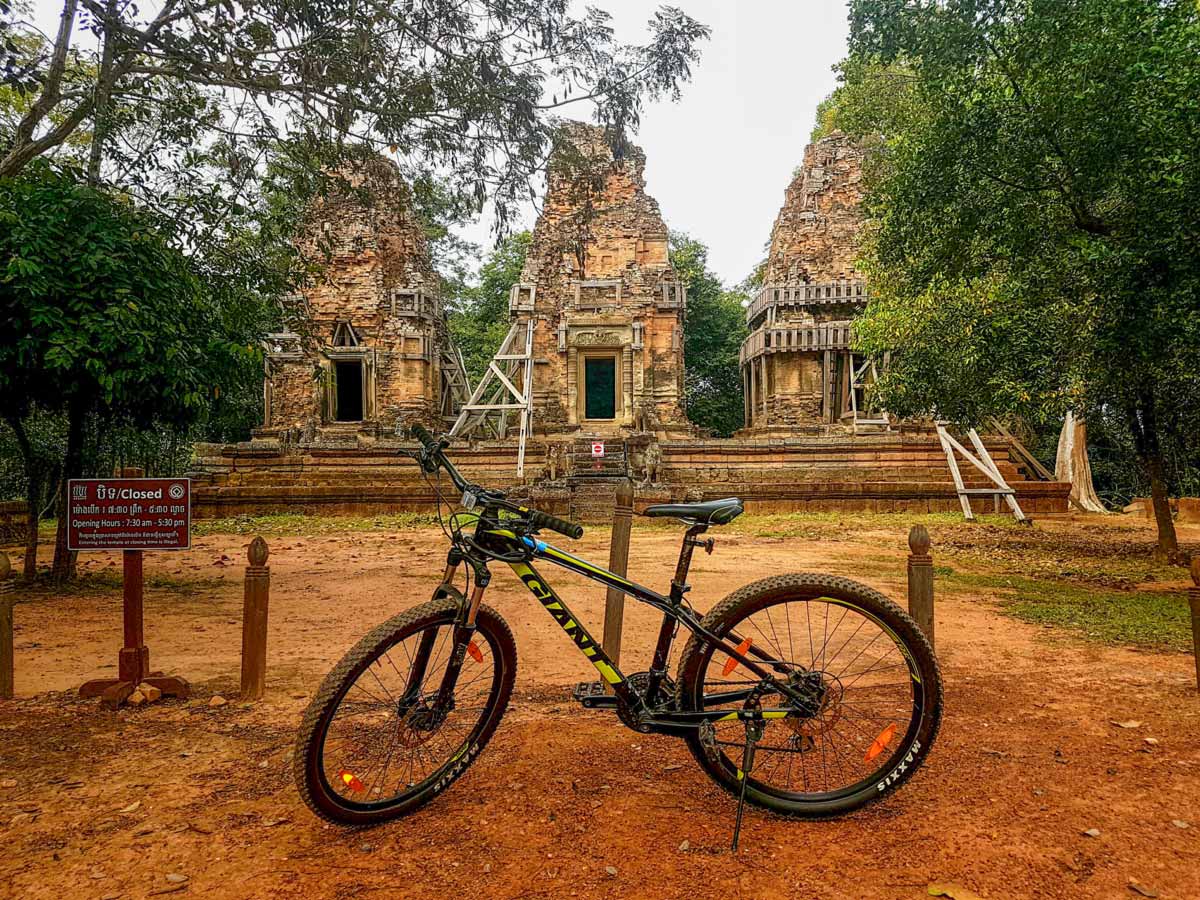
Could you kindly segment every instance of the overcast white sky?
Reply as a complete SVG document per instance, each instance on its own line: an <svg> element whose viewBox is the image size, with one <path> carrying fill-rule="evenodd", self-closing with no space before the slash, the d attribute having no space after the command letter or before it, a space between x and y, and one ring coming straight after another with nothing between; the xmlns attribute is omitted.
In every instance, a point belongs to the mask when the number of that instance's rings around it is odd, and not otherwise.
<svg viewBox="0 0 1200 900"><path fill-rule="evenodd" d="M713 37L703 46L703 57L679 104L659 103L646 108L636 142L647 152L647 191L659 201L667 225L703 241L710 247L710 266L729 286L742 280L759 261L793 169L799 164L814 122L816 106L836 85L832 66L844 56L848 26L845 0L668 0L711 28ZM646 41L646 21L658 3L645 0L588 0L589 4L610 11L619 38L632 44ZM62 7L61 0L34 0L37 23L52 34ZM490 245L488 223L464 229L464 236L486 246ZM566 107L565 114L586 119L590 113L582 107Z"/></svg>
<svg viewBox="0 0 1200 900"><path fill-rule="evenodd" d="M848 27L845 0L669 0L713 30L700 63L679 104L658 103L645 110L640 131L633 139L647 151L647 191L659 201L667 225L704 242L710 247L710 266L729 286L742 280L760 259L793 169L799 164L815 120L816 105L837 86L832 67L845 56ZM592 0L612 14L619 37L629 42L643 41L652 4L641 0Z"/></svg>

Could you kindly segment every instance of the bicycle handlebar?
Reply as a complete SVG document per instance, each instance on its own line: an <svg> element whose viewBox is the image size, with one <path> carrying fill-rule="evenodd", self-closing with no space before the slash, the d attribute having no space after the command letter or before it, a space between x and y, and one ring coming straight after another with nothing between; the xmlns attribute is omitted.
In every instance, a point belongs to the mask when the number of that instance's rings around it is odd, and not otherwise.
<svg viewBox="0 0 1200 900"><path fill-rule="evenodd" d="M445 455L444 450L449 443L446 439L435 438L426 428L419 424L413 424L410 429L411 436L422 444L425 456L433 467L430 472L440 466L444 468L458 490L479 490L465 480ZM571 539L580 539L585 531L581 525L535 510L526 510L515 506L511 508L526 512L529 524L535 529L547 528Z"/></svg>
<svg viewBox="0 0 1200 900"><path fill-rule="evenodd" d="M585 531L581 525L535 510L529 510L529 523L536 528L547 528L572 539L580 539Z"/></svg>

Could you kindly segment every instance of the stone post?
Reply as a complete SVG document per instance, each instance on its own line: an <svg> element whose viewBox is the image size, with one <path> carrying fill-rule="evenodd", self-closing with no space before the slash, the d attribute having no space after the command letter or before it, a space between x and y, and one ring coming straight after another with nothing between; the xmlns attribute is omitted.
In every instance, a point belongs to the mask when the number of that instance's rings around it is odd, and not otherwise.
<svg viewBox="0 0 1200 900"><path fill-rule="evenodd" d="M265 690L266 652L270 571L266 564L269 554L268 544L258 535L251 543L248 549L249 564L245 571L241 672L241 696L246 699L261 699Z"/></svg>
<svg viewBox="0 0 1200 900"><path fill-rule="evenodd" d="M610 550L609 570L623 577L627 574L634 496L634 485L632 479L626 478L617 484ZM602 647L615 665L619 665L624 605L624 593L612 587L607 589Z"/></svg>
<svg viewBox="0 0 1200 900"><path fill-rule="evenodd" d="M929 641L930 645L934 647L934 610L933 565L932 558L929 552L931 543L929 533L923 525L916 525L911 528L908 539L911 552L907 564L909 614L914 619Z"/></svg>
<svg viewBox="0 0 1200 900"><path fill-rule="evenodd" d="M14 619L13 612L15 599L14 586L10 580L11 566L8 555L0 550L0 699L11 699L14 694L14 642L13 637Z"/></svg>
<svg viewBox="0 0 1200 900"><path fill-rule="evenodd" d="M1194 658L1197 681L1197 689L1200 693L1200 555L1194 555L1190 565L1190 572L1194 585L1188 589L1188 598L1190 607Z"/></svg>

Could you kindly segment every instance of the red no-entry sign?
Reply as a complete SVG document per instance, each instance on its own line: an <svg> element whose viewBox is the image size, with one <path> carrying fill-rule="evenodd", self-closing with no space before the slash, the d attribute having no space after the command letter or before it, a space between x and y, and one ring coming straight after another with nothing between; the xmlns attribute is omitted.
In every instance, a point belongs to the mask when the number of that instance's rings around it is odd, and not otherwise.
<svg viewBox="0 0 1200 900"><path fill-rule="evenodd" d="M188 549L190 545L190 480L186 478L114 478L70 480L68 487L68 549L78 551L101 550L167 550Z"/></svg>

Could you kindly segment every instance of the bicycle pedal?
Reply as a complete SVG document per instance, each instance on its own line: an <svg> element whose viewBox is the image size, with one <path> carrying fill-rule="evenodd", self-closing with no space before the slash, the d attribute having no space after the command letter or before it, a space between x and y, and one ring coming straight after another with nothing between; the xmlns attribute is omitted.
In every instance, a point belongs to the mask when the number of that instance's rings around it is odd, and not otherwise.
<svg viewBox="0 0 1200 900"><path fill-rule="evenodd" d="M593 682L579 682L573 691L572 696L575 701L579 702L586 708L615 708L617 704L617 699L614 695L607 693L605 683L600 681Z"/></svg>

